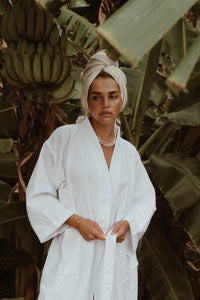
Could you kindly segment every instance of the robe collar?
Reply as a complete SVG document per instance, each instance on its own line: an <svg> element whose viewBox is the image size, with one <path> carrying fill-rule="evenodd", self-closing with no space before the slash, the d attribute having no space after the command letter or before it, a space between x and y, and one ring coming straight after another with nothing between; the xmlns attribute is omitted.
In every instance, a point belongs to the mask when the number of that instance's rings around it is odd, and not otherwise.
<svg viewBox="0 0 200 300"><path fill-rule="evenodd" d="M86 118L80 123L85 129L87 129L88 134L92 140L94 140L99 143L98 138L94 130L88 117L84 117ZM117 145L118 140L120 137L120 126L118 126L115 122L115 131L117 135L116 143Z"/></svg>
<svg viewBox="0 0 200 300"><path fill-rule="evenodd" d="M92 145L94 146L97 152L96 151L95 157L98 157L98 161L100 159L102 162L102 167L105 171L104 165L105 166L107 171L110 173L111 169L113 169L115 163L114 163L117 151L118 151L120 138L120 128L115 122L115 128L117 136L115 145L111 160L110 166L109 170L103 153L103 151L97 136L92 126L88 117L85 117L83 121L80 124L84 132L84 135L87 141L89 142L87 146ZM98 167L99 169L99 164Z"/></svg>

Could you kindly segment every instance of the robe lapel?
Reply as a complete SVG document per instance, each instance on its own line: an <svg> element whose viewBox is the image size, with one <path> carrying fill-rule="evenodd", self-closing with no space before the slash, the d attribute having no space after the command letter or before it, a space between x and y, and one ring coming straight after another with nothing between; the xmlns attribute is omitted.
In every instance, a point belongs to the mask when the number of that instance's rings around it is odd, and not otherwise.
<svg viewBox="0 0 200 300"><path fill-rule="evenodd" d="M93 168L96 169L95 174L97 180L96 185L96 199L92 199L95 209L94 211L96 223L101 224L102 231L107 232L111 227L112 223L110 223L111 218L110 217L112 213L112 200L113 196L112 179L112 173L116 171L115 161L117 157L117 152L119 145L119 136L118 136L112 158L109 171L104 155L103 151L96 135L88 118L82 122L81 130L81 137L83 145L83 149L87 149L87 159ZM118 129L118 135L120 134Z"/></svg>
<svg viewBox="0 0 200 300"><path fill-rule="evenodd" d="M110 164L110 168L109 170L104 155L104 154L101 146L99 142L95 132L88 118L86 118L82 123L83 126L82 126L84 133L85 137L83 137L87 140L88 146L89 149L90 145L91 145L93 149L91 154L93 158L94 161L98 162L98 169L101 165L102 172L103 171L109 175L113 167L116 154L119 144L120 133L120 129L119 126L115 125L115 129L117 133L117 137L116 142L112 156L111 162Z"/></svg>

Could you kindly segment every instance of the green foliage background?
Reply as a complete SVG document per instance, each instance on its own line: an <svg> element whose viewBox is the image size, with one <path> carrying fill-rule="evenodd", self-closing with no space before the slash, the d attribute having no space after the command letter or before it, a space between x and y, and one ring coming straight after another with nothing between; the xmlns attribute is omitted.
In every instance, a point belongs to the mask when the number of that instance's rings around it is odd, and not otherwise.
<svg viewBox="0 0 200 300"><path fill-rule="evenodd" d="M157 210L147 231L138 248L139 270L139 299L191 300L200 298L200 285L199 281L200 269L200 226L199 222L200 208L200 92L199 52L200 44L200 26L199 22L200 2L192 0L172 0L86 1L62 1L44 0L39 3L44 6L44 13L53 15L58 34L52 36L53 26L47 41L52 41L54 50L59 41L59 37L65 32L67 36L65 55L71 60L72 66L69 76L74 83L71 93L50 102L46 92L51 85L43 81L26 84L19 81L19 86L12 86L1 73L0 104L0 263L1 272L0 298L19 299L37 299L40 277L49 244L40 245L30 226L25 210L25 194L26 186L39 154L42 144L55 128L64 124L74 123L77 117L83 113L80 103L80 74L91 55L100 48L106 48L111 57L119 59L120 66L127 76L128 103L120 118L123 136L136 146L148 171L157 192ZM19 40L6 40L2 31L0 58L0 66L3 71L6 50L13 41L18 46ZM1 23L5 14L14 13L15 3L22 4L22 0L12 2L4 1L1 5ZM26 6L31 13L35 0L26 0ZM53 83L52 89L60 89L61 85ZM40 40L33 41L37 46L39 42L47 43ZM9 24L8 35L12 29Z"/></svg>

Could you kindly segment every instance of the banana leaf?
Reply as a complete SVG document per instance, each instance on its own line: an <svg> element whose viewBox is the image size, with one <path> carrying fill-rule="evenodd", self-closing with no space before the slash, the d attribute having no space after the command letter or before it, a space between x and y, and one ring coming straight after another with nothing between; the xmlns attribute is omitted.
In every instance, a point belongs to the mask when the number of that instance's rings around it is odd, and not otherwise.
<svg viewBox="0 0 200 300"><path fill-rule="evenodd" d="M16 298L3 298L0 300L24 300L24 297L18 297Z"/></svg>
<svg viewBox="0 0 200 300"><path fill-rule="evenodd" d="M139 93L138 93L134 111L132 126L132 128L135 128L134 143L137 149L139 143L142 124L150 95L156 73L157 64L159 59L161 47L161 42L158 43L158 44L153 47L149 53L143 76L141 81Z"/></svg>
<svg viewBox="0 0 200 300"><path fill-rule="evenodd" d="M59 9L68 1L58 0L39 0L40 4L42 4L42 6L43 6L51 13L55 16L58 13Z"/></svg>
<svg viewBox="0 0 200 300"><path fill-rule="evenodd" d="M156 75L151 91L149 100L156 106L162 106L165 101L167 97L167 89L163 78L158 75Z"/></svg>
<svg viewBox="0 0 200 300"><path fill-rule="evenodd" d="M194 300L191 286L184 269L178 257L170 248L167 242L164 238L162 234L155 230L151 231L149 230L142 239L139 249L138 254L139 265L139 269L143 274L147 289L149 290L150 294L154 300L161 300L159 299L168 300Z"/></svg>
<svg viewBox="0 0 200 300"><path fill-rule="evenodd" d="M167 114L163 114L162 118L166 118L169 120L178 124L192 126L200 126L200 102L195 104L194 104L189 107L179 111L173 112Z"/></svg>
<svg viewBox="0 0 200 300"><path fill-rule="evenodd" d="M10 153L9 152L11 151L13 144L13 139L9 138L10 139L0 139L0 154Z"/></svg>
<svg viewBox="0 0 200 300"><path fill-rule="evenodd" d="M10 203L6 203L0 206L0 238L5 238L17 236L33 231L29 222L27 215L25 202L21 202L17 201L19 202Z"/></svg>
<svg viewBox="0 0 200 300"><path fill-rule="evenodd" d="M3 253L1 253L0 258L0 266L2 267L6 266L7 267L21 267L29 265L33 263L32 257L26 252L22 250L18 250L9 248L8 249L4 249Z"/></svg>
<svg viewBox="0 0 200 300"><path fill-rule="evenodd" d="M59 106L67 115L66 119L68 124L74 124L79 116L82 115L83 115L82 107L78 105L68 103L68 102L64 103L60 103Z"/></svg>
<svg viewBox="0 0 200 300"><path fill-rule="evenodd" d="M179 154L163 154L158 156L156 155L152 155L150 160L150 164L153 175L156 183L167 200L173 212L177 219L181 221L185 230L188 234L192 240L199 252L200 252L200 225L199 221L200 211L200 160L193 158L187 158Z"/></svg>
<svg viewBox="0 0 200 300"><path fill-rule="evenodd" d="M7 201L8 199L9 194L12 188L11 186L10 186L6 183L0 180L0 200L3 201Z"/></svg>
<svg viewBox="0 0 200 300"><path fill-rule="evenodd" d="M140 69L124 68L126 67L121 68L124 73L126 74L127 80L128 102L124 110L120 115L121 120L123 125L124 138L128 139L132 143L137 147L139 142L141 129L143 120L150 102L156 105L161 105L166 97L166 88L160 77L156 75L156 69L159 57L160 51L161 43L158 43L143 60L140 64ZM131 135L129 128L133 128L136 127L134 138L134 141ZM131 124L128 123L124 115L128 115L132 117Z"/></svg>
<svg viewBox="0 0 200 300"><path fill-rule="evenodd" d="M199 88L200 78L200 61L196 64L195 68L190 77L187 88L188 88L189 92L193 92L197 89Z"/></svg>
<svg viewBox="0 0 200 300"><path fill-rule="evenodd" d="M128 95L127 104L123 112L126 115L133 115L134 110L142 82L148 59L148 53L142 60L139 65L138 68L125 67L121 67L121 70L125 73L127 80L127 89ZM118 60L120 65L128 65L128 62L122 56L118 58Z"/></svg>
<svg viewBox="0 0 200 300"><path fill-rule="evenodd" d="M0 155L0 176L5 177L14 178L18 178L18 174L16 164L16 157L14 153L6 153L8 154Z"/></svg>
<svg viewBox="0 0 200 300"><path fill-rule="evenodd" d="M70 5L72 8L77 7L87 7L90 5L84 0L70 0Z"/></svg>
<svg viewBox="0 0 200 300"><path fill-rule="evenodd" d="M134 111L141 84L142 84L143 77L144 75L145 67L137 69L122 67L121 70L125 73L127 80L127 85L128 99L126 107L124 111L125 115L130 114L132 115ZM166 93L167 89L163 79L158 75L156 75L150 92L148 105L147 109L148 109L153 106L152 110L156 111L155 110L155 106L161 106L164 102L165 101L167 96ZM153 116L155 118L159 116ZM146 110L145 115L147 112Z"/></svg>
<svg viewBox="0 0 200 300"><path fill-rule="evenodd" d="M127 107L129 107L132 115L136 102L140 87L143 75L143 71L141 69L137 69L125 68L123 66L122 70L125 74L127 79L127 88L128 96Z"/></svg>
<svg viewBox="0 0 200 300"><path fill-rule="evenodd" d="M131 1L130 0L105 21L101 26L97 27L97 32L102 40L106 40L112 47L127 59L131 64L136 65L149 50L169 31L191 6L192 6L197 2L194 0L140 0Z"/></svg>
<svg viewBox="0 0 200 300"><path fill-rule="evenodd" d="M168 78L166 83L171 90L175 92L176 95L179 95L179 91L182 90L185 92L188 92L187 85L193 70L195 66L199 60L200 56L199 54L200 50L200 35L195 41L188 51L187 53L175 70L172 75Z"/></svg>
<svg viewBox="0 0 200 300"><path fill-rule="evenodd" d="M176 140L177 133L180 128L180 126L170 122L167 122L157 129L145 142L141 147L139 150L139 153L141 157L145 154L148 158L153 154L160 154L166 152L171 152L172 149Z"/></svg>
<svg viewBox="0 0 200 300"><path fill-rule="evenodd" d="M84 56L87 61L93 52L94 53L98 46L97 36L95 31L95 27L89 22L84 18L72 11L63 7L56 22L68 32L68 38L69 42L67 54L71 56L80 53Z"/></svg>
<svg viewBox="0 0 200 300"><path fill-rule="evenodd" d="M191 45L193 44L200 33L200 25L198 21L195 27L195 29L190 22L186 22L186 20L184 19L180 19L173 27L165 36L165 43L163 48L163 52L168 54L170 58L171 62L171 67L173 68L177 66L181 61L182 59L186 54Z"/></svg>
<svg viewBox="0 0 200 300"><path fill-rule="evenodd" d="M163 112L163 106L168 98L168 90L165 84L165 79L160 76L157 73L156 76L152 86L150 94L149 99L145 113L145 117L147 117L156 121L162 116ZM144 121L143 124L148 126L147 122Z"/></svg>
<svg viewBox="0 0 200 300"><path fill-rule="evenodd" d="M164 113L161 118L167 119L175 123L183 125L192 126L199 126L200 124L200 100L199 102L200 92L198 91L194 91L194 93L191 93L186 95L182 93L181 93L179 98L175 98L171 105L168 113Z"/></svg>
<svg viewBox="0 0 200 300"><path fill-rule="evenodd" d="M166 66L170 69L172 69L178 65L183 57L184 57L184 50L186 49L185 28L185 21L181 18L171 29L165 36L165 42L163 46L163 52L168 54L169 56L170 61L170 65Z"/></svg>
<svg viewBox="0 0 200 300"><path fill-rule="evenodd" d="M14 136L16 134L17 128L17 123L15 115L15 111L16 107L12 106L10 107L6 101L5 97L7 96L5 94L3 98L0 98L0 137L5 137L9 138Z"/></svg>
<svg viewBox="0 0 200 300"><path fill-rule="evenodd" d="M70 97L70 100L80 100L81 96L81 91L82 87L81 82L81 77L80 75L83 70L83 68L78 67L74 65L73 64L72 72L72 76L75 80L75 84L74 89Z"/></svg>

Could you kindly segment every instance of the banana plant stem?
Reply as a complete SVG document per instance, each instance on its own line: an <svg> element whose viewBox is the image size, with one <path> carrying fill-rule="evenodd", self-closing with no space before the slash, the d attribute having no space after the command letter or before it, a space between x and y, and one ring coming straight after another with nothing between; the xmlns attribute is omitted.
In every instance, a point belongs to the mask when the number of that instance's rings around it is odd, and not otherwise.
<svg viewBox="0 0 200 300"><path fill-rule="evenodd" d="M150 137L143 145L138 151L141 157L142 157L147 149L155 139L165 127L167 127L171 122L172 121L168 121L155 131Z"/></svg>
<svg viewBox="0 0 200 300"><path fill-rule="evenodd" d="M133 140L129 126L125 115L122 111L120 114L120 118L123 125L124 136L127 140L133 144Z"/></svg>

